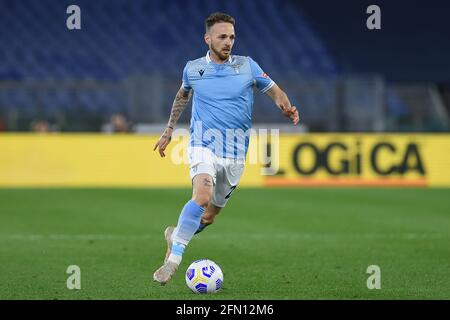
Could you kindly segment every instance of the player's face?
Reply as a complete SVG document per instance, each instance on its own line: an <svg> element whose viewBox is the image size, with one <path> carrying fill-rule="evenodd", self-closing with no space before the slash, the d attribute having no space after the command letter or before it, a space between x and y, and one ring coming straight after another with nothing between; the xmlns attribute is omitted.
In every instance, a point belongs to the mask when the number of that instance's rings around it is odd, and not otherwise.
<svg viewBox="0 0 450 320"><path fill-rule="evenodd" d="M234 27L231 23L221 22L213 25L205 36L205 40L209 47L210 51L216 55L221 61L225 61L229 58L235 40Z"/></svg>

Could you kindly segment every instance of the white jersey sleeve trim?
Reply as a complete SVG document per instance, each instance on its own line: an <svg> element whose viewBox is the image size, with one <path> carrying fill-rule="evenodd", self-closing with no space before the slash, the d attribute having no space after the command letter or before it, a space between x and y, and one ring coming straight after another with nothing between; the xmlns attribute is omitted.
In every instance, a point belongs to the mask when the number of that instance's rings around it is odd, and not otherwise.
<svg viewBox="0 0 450 320"><path fill-rule="evenodd" d="M276 83L272 80L266 87L261 90L262 93L264 93L271 89L275 84Z"/></svg>

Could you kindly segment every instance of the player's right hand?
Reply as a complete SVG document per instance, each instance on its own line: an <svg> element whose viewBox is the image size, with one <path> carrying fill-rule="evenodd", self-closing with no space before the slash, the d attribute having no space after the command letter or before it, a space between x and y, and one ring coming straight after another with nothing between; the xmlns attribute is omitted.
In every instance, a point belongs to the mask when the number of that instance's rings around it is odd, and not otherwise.
<svg viewBox="0 0 450 320"><path fill-rule="evenodd" d="M289 106L282 109L282 114L288 118L290 118L294 125L297 125L299 121L299 114L297 108L294 106Z"/></svg>
<svg viewBox="0 0 450 320"><path fill-rule="evenodd" d="M172 134L173 130L169 127L165 129L165 130L155 145L153 151L155 151L158 147L158 151L161 157L165 157L165 153L164 152L167 146L171 141L172 138Z"/></svg>

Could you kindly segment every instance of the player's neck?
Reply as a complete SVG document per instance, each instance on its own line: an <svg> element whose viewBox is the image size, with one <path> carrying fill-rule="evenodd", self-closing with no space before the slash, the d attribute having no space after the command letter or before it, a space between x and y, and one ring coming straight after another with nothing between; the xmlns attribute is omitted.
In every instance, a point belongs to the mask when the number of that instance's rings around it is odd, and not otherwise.
<svg viewBox="0 0 450 320"><path fill-rule="evenodd" d="M212 62L213 62L217 64L222 64L226 62L227 60L228 62L228 58L224 60L221 60L218 55L217 56L214 52L210 51L209 56Z"/></svg>

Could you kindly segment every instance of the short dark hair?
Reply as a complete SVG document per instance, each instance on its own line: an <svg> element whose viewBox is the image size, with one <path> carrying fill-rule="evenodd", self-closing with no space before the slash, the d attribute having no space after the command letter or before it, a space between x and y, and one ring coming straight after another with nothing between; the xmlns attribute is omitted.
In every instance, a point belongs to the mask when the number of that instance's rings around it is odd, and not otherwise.
<svg viewBox="0 0 450 320"><path fill-rule="evenodd" d="M231 16L227 14L220 12L215 12L217 13L212 13L205 21L205 27L207 32L213 25L217 23L224 22L231 23L234 27L235 23L235 19Z"/></svg>

